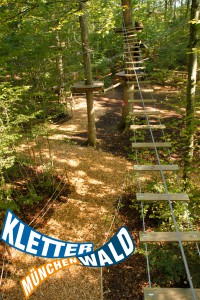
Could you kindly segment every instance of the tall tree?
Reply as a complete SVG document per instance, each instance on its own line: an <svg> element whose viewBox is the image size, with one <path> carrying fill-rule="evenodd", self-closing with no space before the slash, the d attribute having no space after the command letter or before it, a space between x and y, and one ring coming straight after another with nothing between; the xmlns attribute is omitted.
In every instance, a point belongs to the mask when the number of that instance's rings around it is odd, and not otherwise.
<svg viewBox="0 0 200 300"><path fill-rule="evenodd" d="M81 35L83 51L84 75L85 73L85 84L88 85L93 85L92 72L91 57L90 53L89 42L89 38L87 22L86 15L86 6L85 2L81 2L80 4L80 8L82 12L80 19ZM87 142L89 146L95 146L96 140L96 134L95 115L94 106L93 93L94 95L93 90L88 90L86 93L87 105L88 127L88 140Z"/></svg>
<svg viewBox="0 0 200 300"><path fill-rule="evenodd" d="M195 127L195 96L197 77L197 58L198 60L197 51L198 37L199 33L198 30L199 20L200 0L192 0L191 8L190 27L190 33L188 49L188 73L187 94L186 117L186 131L185 150L186 148L184 159L184 179L186 188L189 184L189 178L191 170L191 166L193 158L194 141Z"/></svg>
<svg viewBox="0 0 200 300"><path fill-rule="evenodd" d="M134 92L134 84L128 84L128 78L125 78L124 85L124 100L122 112L122 116L120 122L118 126L119 129L125 129L130 126L128 125L127 127L127 118L132 110L133 106L132 105L128 100L133 99L134 95L133 90ZM130 0L121 0L121 2L123 13L123 26L124 30L125 30L132 26L133 25L132 20L132 1ZM124 31L124 33L125 35L126 31ZM131 89L133 91L130 93Z"/></svg>

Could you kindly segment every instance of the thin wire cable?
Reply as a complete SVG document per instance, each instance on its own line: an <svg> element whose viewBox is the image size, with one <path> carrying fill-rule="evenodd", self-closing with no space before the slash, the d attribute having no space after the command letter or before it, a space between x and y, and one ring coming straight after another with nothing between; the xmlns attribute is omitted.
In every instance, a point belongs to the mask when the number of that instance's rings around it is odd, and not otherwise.
<svg viewBox="0 0 200 300"><path fill-rule="evenodd" d="M119 212L124 191L125 191L127 179L129 174L129 172L126 172L124 180L121 188L122 192L119 198L118 197L117 206L116 208L112 219L111 224L108 231L106 235L106 237L103 243L104 244L108 241L109 237L111 234L117 215ZM100 282L101 296L101 300L103 300L104 296L103 281L103 268L100 268Z"/></svg>
<svg viewBox="0 0 200 300"><path fill-rule="evenodd" d="M169 193L168 188L165 177L164 172L162 169L162 167L159 155L157 148L155 144L155 140L149 119L148 114L146 114L146 119L147 123L151 136L155 151L158 164L160 167L160 171L165 190L171 213L174 226L178 241L182 256L186 272L187 276L190 286L192 294L194 300L197 300L193 284L191 277L190 272L188 265L187 260L184 249L182 243L180 233L175 216L172 204ZM136 79L138 86L140 95L143 105L143 107L145 107L144 100L141 90L140 84L138 78L137 73L134 69L135 73Z"/></svg>
<svg viewBox="0 0 200 300"><path fill-rule="evenodd" d="M28 224L29 226L34 222L36 222L36 224L35 224L33 228L35 227L37 223L36 221L40 218L39 217L42 218L44 217L52 205L56 200L62 192L68 183L69 182L65 182L63 186L59 192L54 199L53 198L57 191L61 184L61 181L60 181L58 186L50 198L44 206L33 220ZM48 205L50 203L51 201L51 203L47 209L46 210L41 217L40 216L43 211ZM53 199L53 202L52 200Z"/></svg>
<svg viewBox="0 0 200 300"><path fill-rule="evenodd" d="M1 287L3 281L2 278L3 280L3 275L5 267L5 255L3 255L3 262L1 271L0 280L0 285ZM6 248L6 247L5 246L5 248Z"/></svg>
<svg viewBox="0 0 200 300"><path fill-rule="evenodd" d="M145 252L147 264L147 269L149 285L150 289L152 286L151 276L150 267L150 262L148 252L148 247L147 243L143 244L145 245ZM141 202L142 219L143 221L143 229L145 233L146 231L145 219L144 210L144 205L142 201ZM140 176L138 172L137 171L138 176L139 188L140 193L142 193L142 188ZM137 148L136 150L135 148L136 157L136 161L137 165L139 165L138 152ZM136 134L134 130L134 139L136 144L137 139L136 138Z"/></svg>

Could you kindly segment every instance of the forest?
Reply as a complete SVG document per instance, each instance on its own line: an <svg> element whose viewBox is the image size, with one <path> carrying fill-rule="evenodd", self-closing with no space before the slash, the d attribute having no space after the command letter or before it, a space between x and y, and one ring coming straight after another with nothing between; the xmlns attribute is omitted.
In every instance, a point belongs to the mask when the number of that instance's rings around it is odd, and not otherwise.
<svg viewBox="0 0 200 300"><path fill-rule="evenodd" d="M118 264L109 267L109 257L102 253L102 261L107 262L99 268L73 264L66 268L56 270L55 274L43 280L41 286L37 282L36 271L53 263L52 259L26 253L6 242L1 235L0 248L0 300L19 300L28 299L23 292L22 280L29 273L32 281L27 289L34 284L34 289L29 299L112 300L200 300L200 250L199 246L200 236L200 174L200 71L198 63L200 56L200 0L39 0L1 0L0 5L0 222L1 233L4 229L4 223L8 210L35 232L58 241L93 244L96 250L108 244L113 250L113 258L125 257L125 253L120 255L109 241L125 225L135 244L134 253ZM128 250L127 242L121 241Z"/></svg>

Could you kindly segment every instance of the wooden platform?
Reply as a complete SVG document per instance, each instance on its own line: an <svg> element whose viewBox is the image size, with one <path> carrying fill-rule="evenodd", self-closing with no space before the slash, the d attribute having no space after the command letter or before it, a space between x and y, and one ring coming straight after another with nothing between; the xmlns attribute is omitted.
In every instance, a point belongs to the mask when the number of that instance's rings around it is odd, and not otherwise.
<svg viewBox="0 0 200 300"><path fill-rule="evenodd" d="M187 288L144 288L144 300L193 300L191 289ZM200 299L200 289L195 289L196 298L199 299Z"/></svg>
<svg viewBox="0 0 200 300"><path fill-rule="evenodd" d="M74 83L72 87L72 92L79 93L84 93L88 91L88 90L99 91L103 91L104 83L100 81L95 81L94 80L93 85L86 85L84 81L82 81L80 82Z"/></svg>
<svg viewBox="0 0 200 300"><path fill-rule="evenodd" d="M160 113L160 111L158 110L135 110L129 113L130 116L137 116L152 115L159 115Z"/></svg>
<svg viewBox="0 0 200 300"><path fill-rule="evenodd" d="M155 147L158 148L168 148L172 147L171 143L165 142L156 142L158 143L153 144L155 143L132 143L132 148L150 148L154 149Z"/></svg>
<svg viewBox="0 0 200 300"><path fill-rule="evenodd" d="M177 165L134 165L134 170L137 171L162 171L160 170L165 171L175 171L179 170L179 166Z"/></svg>
<svg viewBox="0 0 200 300"><path fill-rule="evenodd" d="M141 242L178 242L177 232L139 232L139 237ZM200 232L196 231L189 231L185 232L180 232L180 237L182 242L199 242L200 240Z"/></svg>
<svg viewBox="0 0 200 300"><path fill-rule="evenodd" d="M142 201L150 201L148 202L157 201L168 201L168 197L167 194L163 194L147 193L136 193L136 200L141 202ZM169 197L171 201L188 201L190 200L187 194L179 193L175 193L177 194L169 194Z"/></svg>
<svg viewBox="0 0 200 300"><path fill-rule="evenodd" d="M147 125L131 125L130 128L132 130L143 130L152 128L150 129L153 130L165 129L167 127L164 125L149 125L151 126Z"/></svg>

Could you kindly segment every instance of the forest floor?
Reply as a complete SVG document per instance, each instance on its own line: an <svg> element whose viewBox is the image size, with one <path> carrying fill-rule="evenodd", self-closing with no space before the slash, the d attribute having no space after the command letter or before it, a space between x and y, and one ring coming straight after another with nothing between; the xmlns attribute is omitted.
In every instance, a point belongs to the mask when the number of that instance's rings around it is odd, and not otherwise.
<svg viewBox="0 0 200 300"><path fill-rule="evenodd" d="M73 118L63 123L49 125L49 143L41 137L41 146L39 150L34 143L30 144L25 143L19 147L21 154L26 154L34 149L34 159L42 155L44 161L48 163L51 157L56 172L61 176L66 175L72 188L68 196L59 197L59 200L52 201L51 206L45 218L38 219L31 225L44 234L61 240L77 242L93 242L96 249L103 245L122 225L127 225L139 250L138 232L142 229L142 222L137 211L130 208L132 198L137 190L137 183L132 170L133 163L129 157L131 151L130 132L123 133L117 130L117 125L120 119L123 95L123 91L120 86L117 90L105 95L96 97L95 104L97 124L97 132L98 144L96 148L84 147L83 143L87 140L87 117L85 97L76 96L74 100ZM59 272L54 276L46 281L30 296L30 300L55 300L59 299L78 300L99 300L101 293L101 281L100 270L96 269L74 266L69 269ZM131 299L138 300L143 299L143 287L148 286L148 282L146 270L146 260L144 254L138 251L122 264L103 270L103 278L104 298L110 300L126 300ZM11 262L7 267L7 275L4 279L1 299L11 300L20 300L24 298L19 282L28 272L31 267L39 266L45 263L44 259L26 255L13 249L10 249L12 255ZM176 96L178 92L175 88L155 86L156 90L155 97L166 102L164 106L161 102L157 106L162 109L163 117L169 120L174 117L181 118L181 111L176 105ZM123 204L116 217L112 232L108 235L117 203L120 198ZM27 214L31 214L31 218L37 217L38 209L27 210ZM170 98L175 104L174 110L166 101ZM129 188L124 190L124 181ZM130 185L132 189L132 196L130 197Z"/></svg>

